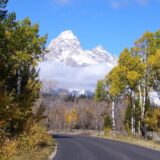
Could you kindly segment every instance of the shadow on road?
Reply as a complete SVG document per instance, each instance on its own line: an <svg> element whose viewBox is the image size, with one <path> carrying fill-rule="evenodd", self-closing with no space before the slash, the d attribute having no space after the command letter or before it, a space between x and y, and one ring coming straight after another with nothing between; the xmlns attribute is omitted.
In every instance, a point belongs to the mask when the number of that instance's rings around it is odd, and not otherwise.
<svg viewBox="0 0 160 160"><path fill-rule="evenodd" d="M66 135L68 136L64 135L59 135L55 134L54 133L53 138L57 139L64 138L73 138L75 137L71 136Z"/></svg>

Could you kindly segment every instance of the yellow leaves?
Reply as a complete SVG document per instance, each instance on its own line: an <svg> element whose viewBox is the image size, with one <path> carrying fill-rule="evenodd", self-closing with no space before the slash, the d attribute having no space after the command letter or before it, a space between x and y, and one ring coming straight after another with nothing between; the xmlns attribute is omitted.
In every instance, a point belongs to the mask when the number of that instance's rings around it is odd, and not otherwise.
<svg viewBox="0 0 160 160"><path fill-rule="evenodd" d="M153 55L149 56L148 60L148 64L155 69L160 69L160 49L158 50L157 51L155 55Z"/></svg>
<svg viewBox="0 0 160 160"><path fill-rule="evenodd" d="M154 65L156 62L156 56L155 55L151 55L148 60L148 64L150 65Z"/></svg>
<svg viewBox="0 0 160 160"><path fill-rule="evenodd" d="M47 133L46 129L39 124L35 123L28 127L30 128L26 131L19 137L18 142L19 146L18 147L21 153L19 154L25 154L23 153L27 152L25 153L35 151L39 147L42 145L40 144L47 145L53 140L51 138Z"/></svg>
<svg viewBox="0 0 160 160"><path fill-rule="evenodd" d="M0 148L0 154L1 152L0 158L2 154L3 159L6 160L11 160L13 157L17 152L17 148L18 144L15 140L11 140L7 139L4 144L2 148Z"/></svg>
<svg viewBox="0 0 160 160"><path fill-rule="evenodd" d="M109 82L110 86L109 92L111 95L112 96L117 96L127 87L131 87L131 88L135 87L138 82L143 75L144 70L145 66L141 61L139 57L137 56L132 56L131 52L127 49L123 49L125 50L121 53L119 60L119 64L115 67L112 70L109 74L108 77Z"/></svg>
<svg viewBox="0 0 160 160"><path fill-rule="evenodd" d="M35 154L39 153L43 148L44 147L53 145L53 140L51 135L47 134L47 130L39 124L35 123L35 124L30 125L27 131L20 135L15 139L9 139L5 137L4 136L4 140L1 142L0 140L0 160L7 160L24 159L34 159Z"/></svg>
<svg viewBox="0 0 160 160"><path fill-rule="evenodd" d="M126 88L124 87L131 87L131 88L135 87L138 82L144 74L145 65L144 64L137 55L132 55L133 48L130 52L128 49L124 49L124 50L121 54L119 59L119 63L110 73L110 81L111 85L110 89L110 93L116 95L114 94L118 94L118 92L120 92Z"/></svg>
<svg viewBox="0 0 160 160"><path fill-rule="evenodd" d="M156 83L157 87L159 85L160 73L160 50L157 50L156 54L154 55L149 56L148 61L148 66L150 67L151 77L151 82L154 86Z"/></svg>
<svg viewBox="0 0 160 160"><path fill-rule="evenodd" d="M108 78L110 86L109 91L110 95L113 96L117 96L121 93L124 88L126 78L126 74L127 72L126 67L120 66L121 65L114 67L113 70L109 73Z"/></svg>
<svg viewBox="0 0 160 160"><path fill-rule="evenodd" d="M128 71L127 76L128 81L129 81L131 86L134 86L137 81L139 80L140 76L140 74L135 71Z"/></svg>
<svg viewBox="0 0 160 160"><path fill-rule="evenodd" d="M120 55L118 63L121 65L128 65L129 63L129 61L131 56L129 51L126 47Z"/></svg>
<svg viewBox="0 0 160 160"><path fill-rule="evenodd" d="M147 114L145 121L149 128L155 130L153 131L157 131L159 126L160 126L160 109L152 109L154 110L150 110Z"/></svg>
<svg viewBox="0 0 160 160"><path fill-rule="evenodd" d="M132 49L130 52L128 49L125 49L121 54L119 60L119 65L122 66L126 67L128 69L126 70L133 71L131 70L139 72L143 72L143 71L145 67L145 66L141 60L140 57L139 57L136 55L132 55L132 54L131 52L136 49Z"/></svg>
<svg viewBox="0 0 160 160"><path fill-rule="evenodd" d="M77 112L76 108L73 108L72 110L67 113L66 114L66 121L68 125L72 125L70 124L77 122L78 118L77 116Z"/></svg>
<svg viewBox="0 0 160 160"><path fill-rule="evenodd" d="M31 22L29 18L30 17L26 17L25 19L21 21L21 24L25 26L30 26L31 24Z"/></svg>
<svg viewBox="0 0 160 160"><path fill-rule="evenodd" d="M145 32L142 37L135 42L135 45L138 46L143 43L152 41L154 38L154 33L150 32Z"/></svg>
<svg viewBox="0 0 160 160"><path fill-rule="evenodd" d="M109 92L112 97L117 96L120 92L119 88L114 84L110 87L110 88Z"/></svg>
<svg viewBox="0 0 160 160"><path fill-rule="evenodd" d="M70 124L72 119L71 115L72 114L68 113L67 112L66 119L67 124Z"/></svg>

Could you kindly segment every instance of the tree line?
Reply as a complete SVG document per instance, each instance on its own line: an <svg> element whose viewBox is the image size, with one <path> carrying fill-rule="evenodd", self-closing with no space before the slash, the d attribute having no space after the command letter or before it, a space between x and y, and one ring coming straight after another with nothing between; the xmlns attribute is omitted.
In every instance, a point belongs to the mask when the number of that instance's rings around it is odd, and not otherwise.
<svg viewBox="0 0 160 160"><path fill-rule="evenodd" d="M106 128L109 129L111 128L111 117L110 119L111 107L110 102L106 102L105 100L98 102L94 99L94 97L81 96L79 97L71 96L67 94L60 94L56 96L51 94L43 94L41 98L42 102L42 105L45 106L46 125L47 125L49 129L53 130L57 130L61 131L66 130L71 131L72 129L81 130L93 130L98 133L99 132L103 132ZM124 110L126 109L127 105L123 102L118 102L116 107L115 110L115 118L117 130L122 131L124 130L123 124L124 118Z"/></svg>

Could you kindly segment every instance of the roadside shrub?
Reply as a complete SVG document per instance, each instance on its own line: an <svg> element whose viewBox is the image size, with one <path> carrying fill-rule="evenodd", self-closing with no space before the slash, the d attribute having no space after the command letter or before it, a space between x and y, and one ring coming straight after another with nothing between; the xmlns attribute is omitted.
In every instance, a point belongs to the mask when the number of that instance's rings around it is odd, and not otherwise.
<svg viewBox="0 0 160 160"><path fill-rule="evenodd" d="M29 152L33 152L42 147L49 146L47 145L52 145L52 141L53 141L51 136L48 135L46 129L39 124L33 124L28 131L21 135L19 139L18 140L19 145L19 149L22 153L22 154L26 152L28 153Z"/></svg>
<svg viewBox="0 0 160 160"><path fill-rule="evenodd" d="M112 129L112 121L110 116L108 115L107 114L104 118L104 134L107 135L109 134Z"/></svg>
<svg viewBox="0 0 160 160"><path fill-rule="evenodd" d="M156 108L157 109L150 109L147 113L147 115L145 119L145 122L149 130L154 131L160 131L160 109Z"/></svg>
<svg viewBox="0 0 160 160"><path fill-rule="evenodd" d="M125 125L125 129L129 137L130 136L132 135L130 127L130 122L128 121L124 121L126 122Z"/></svg>
<svg viewBox="0 0 160 160"><path fill-rule="evenodd" d="M13 139L5 138L5 140L1 141L0 148L0 160L40 160L39 155L44 156L41 152L42 151L46 149L46 150L44 154L48 155L49 149L48 150L45 148L53 148L53 140L51 136L47 134L47 130L40 124L32 124L24 133L18 136L18 138Z"/></svg>
<svg viewBox="0 0 160 160"><path fill-rule="evenodd" d="M2 145L1 143L0 152L0 160L13 160L13 156L17 154L17 148L18 144L16 140L12 140L6 139Z"/></svg>

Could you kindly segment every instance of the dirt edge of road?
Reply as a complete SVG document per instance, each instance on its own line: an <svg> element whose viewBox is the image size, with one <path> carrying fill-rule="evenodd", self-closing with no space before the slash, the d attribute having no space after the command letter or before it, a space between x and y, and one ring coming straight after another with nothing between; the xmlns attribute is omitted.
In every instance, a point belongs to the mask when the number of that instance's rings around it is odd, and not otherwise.
<svg viewBox="0 0 160 160"><path fill-rule="evenodd" d="M55 147L54 152L51 153L48 159L49 160L54 160L55 157L57 153L58 148L58 144L56 143L55 142Z"/></svg>

